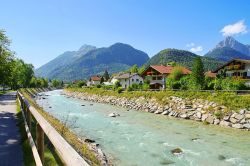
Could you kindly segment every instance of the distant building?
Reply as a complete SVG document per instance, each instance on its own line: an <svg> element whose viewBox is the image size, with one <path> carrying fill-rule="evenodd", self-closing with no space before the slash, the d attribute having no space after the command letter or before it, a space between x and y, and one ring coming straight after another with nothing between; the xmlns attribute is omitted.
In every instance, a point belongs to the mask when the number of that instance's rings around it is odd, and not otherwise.
<svg viewBox="0 0 250 166"><path fill-rule="evenodd" d="M143 79L139 74L135 73L124 73L126 74L121 74L116 76L112 78L111 82L114 84L117 81L119 81L122 87L122 88L126 89L128 87L133 84L143 84Z"/></svg>
<svg viewBox="0 0 250 166"><path fill-rule="evenodd" d="M217 74L211 71L207 71L206 73L205 71L205 76L208 77L212 78L216 78L216 76Z"/></svg>
<svg viewBox="0 0 250 166"><path fill-rule="evenodd" d="M233 77L237 78L244 79L246 80L248 85L250 84L250 60L238 59L234 59L230 61L221 66L212 72L214 73L221 74L226 77Z"/></svg>
<svg viewBox="0 0 250 166"><path fill-rule="evenodd" d="M87 83L87 86L89 86L101 84L101 77L97 76L91 76Z"/></svg>
<svg viewBox="0 0 250 166"><path fill-rule="evenodd" d="M150 65L152 66L149 66L144 70L142 74L141 74L143 78L149 80L150 82L150 89L165 89L165 84L167 77L172 71L175 68L172 66L154 65ZM191 73L191 71L183 67L181 68L183 76L184 75L187 75Z"/></svg>

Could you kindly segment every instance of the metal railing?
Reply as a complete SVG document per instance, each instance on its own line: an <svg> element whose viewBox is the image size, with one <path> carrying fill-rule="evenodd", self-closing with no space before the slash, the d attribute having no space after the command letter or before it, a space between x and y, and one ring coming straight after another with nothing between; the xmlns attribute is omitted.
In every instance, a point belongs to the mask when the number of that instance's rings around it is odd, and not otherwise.
<svg viewBox="0 0 250 166"><path fill-rule="evenodd" d="M89 165L67 142L45 119L33 106L31 106L21 93L18 91L17 93L19 103L20 101L21 108L26 130L30 145L32 149L33 155L37 166L42 166L44 162L44 134L47 134L46 135L55 148L59 155L61 159L66 165L75 166L89 166ZM36 141L34 141L31 133L32 121L33 118L36 122Z"/></svg>

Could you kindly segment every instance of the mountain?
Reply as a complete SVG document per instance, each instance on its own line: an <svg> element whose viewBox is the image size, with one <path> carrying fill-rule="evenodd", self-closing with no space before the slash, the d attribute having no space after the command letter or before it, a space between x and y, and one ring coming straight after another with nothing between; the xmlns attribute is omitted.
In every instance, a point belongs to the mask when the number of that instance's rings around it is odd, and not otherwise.
<svg viewBox="0 0 250 166"><path fill-rule="evenodd" d="M100 74L106 70L110 73L113 73L125 70L135 64L139 66L143 65L149 58L147 54L141 51L136 49L129 45L121 43L117 43L109 47L91 49L86 52L86 48L82 47L76 52L72 51L70 55L66 56L64 55L65 53L61 55L57 58L46 64L40 68L35 71L37 76L41 76L52 79L59 79L69 81L69 80L86 79L92 75ZM51 63L60 62L58 59L64 62L63 56L67 58L65 59L69 59L69 62L60 65L52 70L48 69L51 65Z"/></svg>
<svg viewBox="0 0 250 166"><path fill-rule="evenodd" d="M206 54L205 53L205 57L209 57L217 59L224 61L228 61L235 58L246 59L250 59L250 45L245 45L239 42L232 37L228 36L222 41L217 44L215 48L210 51Z"/></svg>
<svg viewBox="0 0 250 166"><path fill-rule="evenodd" d="M250 59L250 56L240 53L242 52L236 51L236 50L229 47L220 47L216 48L206 54L205 57L208 57L216 59L223 61L228 61L232 59L238 58L243 59Z"/></svg>
<svg viewBox="0 0 250 166"><path fill-rule="evenodd" d="M96 47L89 45L84 45L77 51L67 51L57 57L39 68L35 71L35 73L37 76L51 78L50 75L54 75L54 71L55 72L59 70L65 66L71 63L78 58L82 56L83 56L90 51L95 50L96 48Z"/></svg>
<svg viewBox="0 0 250 166"><path fill-rule="evenodd" d="M207 70L205 71L212 70L223 64L223 62L212 58L200 56L195 54L188 51L175 49L166 49L161 51L151 58L146 64L146 66L148 65L165 64L171 62L175 62L184 66L190 69L192 68L192 63L195 57L201 57L202 60L204 65L204 69Z"/></svg>

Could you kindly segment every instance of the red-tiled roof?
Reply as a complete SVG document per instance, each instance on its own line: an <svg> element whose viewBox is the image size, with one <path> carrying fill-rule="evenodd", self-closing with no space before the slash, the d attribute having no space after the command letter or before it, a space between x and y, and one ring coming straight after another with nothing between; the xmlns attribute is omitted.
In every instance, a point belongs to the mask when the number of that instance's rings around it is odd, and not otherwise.
<svg viewBox="0 0 250 166"><path fill-rule="evenodd" d="M151 65L152 68L156 70L162 74L170 74L172 71L174 67L173 66L169 66L157 65ZM192 72L186 68L182 67L181 66L182 73L185 74L189 74Z"/></svg>
<svg viewBox="0 0 250 166"><path fill-rule="evenodd" d="M91 79L89 80L96 81L101 81L101 78L98 76L93 76L89 78Z"/></svg>
<svg viewBox="0 0 250 166"><path fill-rule="evenodd" d="M205 76L209 77L214 78L216 77L216 73L210 72L212 71L207 71L205 74Z"/></svg>

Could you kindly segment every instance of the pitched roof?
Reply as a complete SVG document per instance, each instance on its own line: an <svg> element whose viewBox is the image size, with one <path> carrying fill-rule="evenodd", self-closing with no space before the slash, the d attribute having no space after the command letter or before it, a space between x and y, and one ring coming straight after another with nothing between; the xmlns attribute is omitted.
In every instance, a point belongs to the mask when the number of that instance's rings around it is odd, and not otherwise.
<svg viewBox="0 0 250 166"><path fill-rule="evenodd" d="M149 67L151 67L156 70L162 74L170 74L174 68L173 66L169 66L157 65L152 65ZM181 67L182 73L185 74L190 74L191 72L191 71L184 67Z"/></svg>
<svg viewBox="0 0 250 166"><path fill-rule="evenodd" d="M101 77L97 76L92 76L91 75L90 80L95 81L101 81Z"/></svg>
<svg viewBox="0 0 250 166"><path fill-rule="evenodd" d="M216 77L216 73L214 73L211 71L207 71L206 73L205 71L205 76L209 77L214 78Z"/></svg>
<svg viewBox="0 0 250 166"><path fill-rule="evenodd" d="M114 77L117 79L125 79L130 78L135 75L139 75L136 73L123 73L125 74L121 74L117 76Z"/></svg>
<svg viewBox="0 0 250 166"><path fill-rule="evenodd" d="M250 60L242 59L233 59L220 66L216 69L213 71L212 72L216 73L221 69L234 61L242 62L243 63L250 64Z"/></svg>

